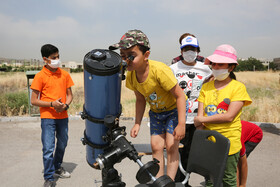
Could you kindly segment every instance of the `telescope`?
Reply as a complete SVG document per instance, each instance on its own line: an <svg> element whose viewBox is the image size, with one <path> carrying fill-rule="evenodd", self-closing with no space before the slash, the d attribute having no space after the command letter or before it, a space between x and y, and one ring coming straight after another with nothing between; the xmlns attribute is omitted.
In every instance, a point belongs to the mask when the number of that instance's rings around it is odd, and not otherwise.
<svg viewBox="0 0 280 187"><path fill-rule="evenodd" d="M117 171L114 167L115 163L119 163L126 157L138 164L140 168L135 177L140 184L136 186L171 187L175 186L174 182L169 176L165 175L158 178L155 177L159 170L158 160L155 159L145 164L142 163L141 158L132 143L126 139L126 128L119 125L119 119L122 112L122 107L120 103L121 89L121 84L122 80L125 80L125 74L126 62L122 61L120 55L113 51L104 49L94 49L86 54L83 61L84 69L84 102L83 111L81 114L81 118L85 120L85 127L84 136L81 140L86 147L86 159L89 165L95 169L101 170L102 182L102 187L125 187L126 183L122 181ZM145 184L151 181L153 182L149 185Z"/></svg>

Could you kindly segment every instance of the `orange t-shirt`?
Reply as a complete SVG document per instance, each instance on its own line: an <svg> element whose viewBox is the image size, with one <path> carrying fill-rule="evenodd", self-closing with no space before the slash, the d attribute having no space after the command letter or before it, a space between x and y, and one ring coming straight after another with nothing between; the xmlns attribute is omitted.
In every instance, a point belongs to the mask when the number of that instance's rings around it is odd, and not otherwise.
<svg viewBox="0 0 280 187"><path fill-rule="evenodd" d="M74 85L73 81L69 73L59 68L58 68L56 72L52 72L49 70L44 66L42 70L36 74L30 88L33 90L36 90L40 92L40 100L50 102L54 101L60 98L62 103L66 103L66 92L67 88L69 88ZM40 107L40 110L41 118L58 119L63 119L68 117L67 111L62 111L64 112L57 113L53 107Z"/></svg>

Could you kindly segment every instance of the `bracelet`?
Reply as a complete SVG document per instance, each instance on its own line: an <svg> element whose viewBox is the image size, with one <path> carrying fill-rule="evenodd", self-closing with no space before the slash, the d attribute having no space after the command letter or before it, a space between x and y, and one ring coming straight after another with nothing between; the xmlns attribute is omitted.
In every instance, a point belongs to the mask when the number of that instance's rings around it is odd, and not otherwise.
<svg viewBox="0 0 280 187"><path fill-rule="evenodd" d="M66 107L65 110L68 110L69 106L69 105L65 103Z"/></svg>
<svg viewBox="0 0 280 187"><path fill-rule="evenodd" d="M51 103L51 107L53 107L52 102Z"/></svg>

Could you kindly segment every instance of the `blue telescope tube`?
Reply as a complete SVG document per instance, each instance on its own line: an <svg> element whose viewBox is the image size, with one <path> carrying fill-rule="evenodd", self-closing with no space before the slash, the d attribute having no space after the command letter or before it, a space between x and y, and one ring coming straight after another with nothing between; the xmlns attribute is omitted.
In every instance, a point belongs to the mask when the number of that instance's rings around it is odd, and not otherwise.
<svg viewBox="0 0 280 187"><path fill-rule="evenodd" d="M106 135L108 128L104 124L103 120L107 114L108 115L119 116L121 112L121 104L120 104L122 73L122 61L120 56L116 53L112 51L108 50L99 49L95 49L86 54L84 58L84 99L85 97L84 111L83 113L87 116L85 120L85 138L89 144L86 144L86 157L87 161L91 166L95 163L97 158L99 154L103 154L103 149L109 144L102 137Z"/></svg>

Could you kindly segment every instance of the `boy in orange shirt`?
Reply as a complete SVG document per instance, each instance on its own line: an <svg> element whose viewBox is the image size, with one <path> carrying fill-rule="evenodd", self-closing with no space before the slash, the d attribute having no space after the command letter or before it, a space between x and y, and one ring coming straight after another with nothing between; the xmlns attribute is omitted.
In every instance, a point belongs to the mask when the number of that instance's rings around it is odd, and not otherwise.
<svg viewBox="0 0 280 187"><path fill-rule="evenodd" d="M41 123L42 134L41 135L41 139L43 146L43 148L44 180L45 178L44 186L54 186L54 175L64 178L69 178L71 175L61 167L66 146L67 146L68 136L68 117L67 110L73 98L71 88L74 84L69 73L59 68L60 62L58 48L50 44L47 44L41 47L41 52L43 59L46 64L40 72L36 74L31 86L32 91L31 100L31 104L40 107ZM57 139L56 149L55 147L55 135ZM55 148L54 156L53 154Z"/></svg>

